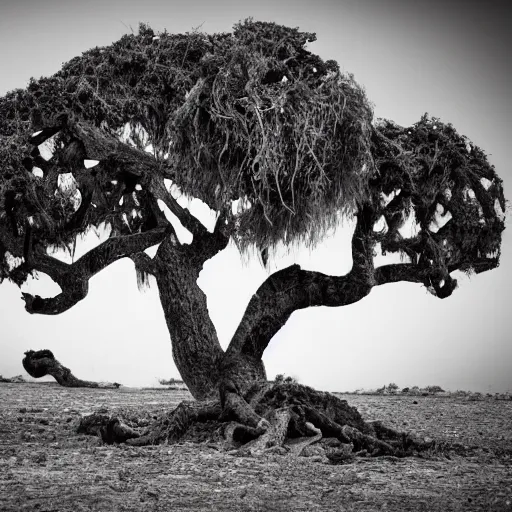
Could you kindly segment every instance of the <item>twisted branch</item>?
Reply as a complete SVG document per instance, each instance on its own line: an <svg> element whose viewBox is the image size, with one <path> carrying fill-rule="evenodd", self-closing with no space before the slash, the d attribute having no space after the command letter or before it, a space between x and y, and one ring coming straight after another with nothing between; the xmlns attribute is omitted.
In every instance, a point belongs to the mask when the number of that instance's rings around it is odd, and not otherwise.
<svg viewBox="0 0 512 512"><path fill-rule="evenodd" d="M25 301L25 309L30 313L53 315L59 314L69 309L87 296L89 279L102 270L121 258L137 254L145 249L162 241L168 233L168 228L158 228L154 230L138 234L110 238L95 248L88 252L73 264L64 263L49 255L35 251L31 254L26 263L31 269L45 273L51 277L61 288L62 292L53 298L43 298L26 293L22 294Z"/></svg>
<svg viewBox="0 0 512 512"><path fill-rule="evenodd" d="M374 282L373 258L372 254L373 248L368 232L371 232L371 211L364 208L358 217L352 244L353 266L351 272L344 276L330 276L323 273L303 270L296 264L272 274L259 288L250 301L242 319L232 339L227 354L240 353L260 358L272 338L286 322L294 311L314 306L322 306L337 307L351 304L360 300L370 292Z"/></svg>

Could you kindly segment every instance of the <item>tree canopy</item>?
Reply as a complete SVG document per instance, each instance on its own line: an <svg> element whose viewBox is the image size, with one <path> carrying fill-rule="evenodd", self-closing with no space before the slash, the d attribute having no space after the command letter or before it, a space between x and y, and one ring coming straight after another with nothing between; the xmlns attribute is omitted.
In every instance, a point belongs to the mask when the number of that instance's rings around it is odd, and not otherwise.
<svg viewBox="0 0 512 512"><path fill-rule="evenodd" d="M270 23L247 20L236 25L232 33L156 34L142 23L137 34L126 35L110 46L92 49L66 63L59 72L48 78L32 79L26 89L12 91L0 99L0 280L7 277L20 286L34 269L64 282L65 268L47 253L58 246L72 248L77 235L91 227L110 226L108 244L78 261L74 270L87 278L121 256L132 255L167 236L168 224L157 202L162 200L187 229L198 222L173 199L164 180L170 180L187 196L199 198L218 214L220 227L243 249L253 245L262 251L279 243L316 243L345 216L360 215L368 248L403 254L405 264L380 268L373 281L407 280L424 283L437 297L449 296L456 285L449 273L456 269L479 272L498 266L505 205L502 183L484 152L446 123L426 115L413 126L403 128L388 120L374 120L371 106L363 90L349 74L342 73L335 61L325 61L307 50L316 35ZM413 236L403 235L404 226L417 226ZM84 285L76 285L73 294L84 295ZM238 200L238 210L232 209L232 201Z"/></svg>

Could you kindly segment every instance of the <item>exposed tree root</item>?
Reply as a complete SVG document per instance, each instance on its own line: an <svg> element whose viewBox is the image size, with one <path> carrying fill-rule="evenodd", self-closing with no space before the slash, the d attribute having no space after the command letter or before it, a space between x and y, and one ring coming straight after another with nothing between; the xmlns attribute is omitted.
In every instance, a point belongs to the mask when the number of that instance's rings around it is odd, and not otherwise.
<svg viewBox="0 0 512 512"><path fill-rule="evenodd" d="M22 361L23 366L29 375L35 378L40 378L47 375L51 375L61 385L67 387L111 388L119 388L121 384L115 383L102 383L80 380L72 374L71 370L63 366L54 356L50 350L42 350L36 351L30 350L25 352L25 356Z"/></svg>
<svg viewBox="0 0 512 512"><path fill-rule="evenodd" d="M346 402L331 394L316 391L311 388L293 383L265 384L254 385L243 397L224 396L222 402L183 402L173 411L159 419L144 432L138 432L117 418L97 414L84 418L79 427L79 432L101 436L105 443L126 443L139 446L183 441L210 442L216 443L220 448L234 454L255 456L267 453L279 453L293 456L306 455L320 455L323 460L335 463L343 463L357 456L389 456L402 457L412 455L430 448L434 442L428 442L385 426L378 422L365 422L357 410Z"/></svg>
<svg viewBox="0 0 512 512"><path fill-rule="evenodd" d="M219 402L191 402L186 401L179 404L174 410L158 420L143 435L137 439L132 440L129 444L140 446L154 444L158 444L165 441L170 443L177 442L186 436L188 430L195 425L208 424L211 422L217 426L222 411Z"/></svg>

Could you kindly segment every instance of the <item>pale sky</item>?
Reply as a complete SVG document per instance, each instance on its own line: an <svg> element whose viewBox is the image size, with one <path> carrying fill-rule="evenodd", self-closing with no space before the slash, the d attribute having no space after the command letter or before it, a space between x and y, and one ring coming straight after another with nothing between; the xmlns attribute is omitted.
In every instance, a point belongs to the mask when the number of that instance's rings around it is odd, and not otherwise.
<svg viewBox="0 0 512 512"><path fill-rule="evenodd" d="M62 63L94 46L108 45L144 20L157 31L184 32L200 25L205 32L230 31L233 24L250 16L258 20L271 21L317 33L318 41L309 48L324 58L337 60L343 70L353 73L374 104L376 117L388 117L402 125L413 124L426 112L448 122L486 151L504 181L507 198L511 176L508 151L511 133L511 18L505 2L397 0L237 1L97 1L77 2L57 0L37 1L3 0L0 6L0 96L14 88L25 87L29 78L50 75L58 71ZM354 305L340 308L311 308L294 313L284 328L275 336L263 357L269 378L281 372L319 389L335 391L376 388L393 381L402 386L439 385L449 390L464 389L487 392L512 391L512 317L509 303L512 298L512 234L505 230L500 268L471 278L459 276L459 287L450 298L440 301L418 284L400 283L375 288L368 297ZM29 315L24 309L19 289L6 281L0 287L0 375L26 374L20 362L26 349L51 349L59 360L83 379L117 381L127 385L153 385L160 378L179 377L171 357L171 344L155 286L145 293L138 293L132 261L123 259L92 279L88 298L60 316ZM208 296L208 306L222 345L226 347L252 294L269 273L256 261L244 264L232 246L207 262L198 282ZM298 249L288 256L271 262L270 269L282 268L297 260L304 268L341 275L350 270L350 232L346 227L311 253ZM50 289L44 279L30 284L30 291L44 296Z"/></svg>

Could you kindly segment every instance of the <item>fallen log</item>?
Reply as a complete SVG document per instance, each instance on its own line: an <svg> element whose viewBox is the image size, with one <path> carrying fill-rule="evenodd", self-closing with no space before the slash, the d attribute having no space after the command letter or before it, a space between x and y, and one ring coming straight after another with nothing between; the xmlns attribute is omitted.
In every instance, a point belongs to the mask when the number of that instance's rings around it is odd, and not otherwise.
<svg viewBox="0 0 512 512"><path fill-rule="evenodd" d="M23 366L29 375L35 378L40 378L47 375L51 375L61 385L65 387L111 388L115 389L121 386L119 383L101 383L79 379L72 374L71 370L61 364L54 356L50 350L45 349L37 351L30 350L25 352L25 356L22 361Z"/></svg>

